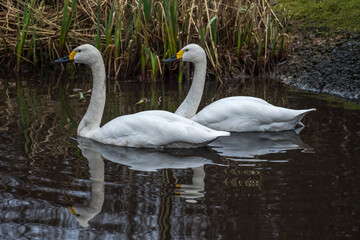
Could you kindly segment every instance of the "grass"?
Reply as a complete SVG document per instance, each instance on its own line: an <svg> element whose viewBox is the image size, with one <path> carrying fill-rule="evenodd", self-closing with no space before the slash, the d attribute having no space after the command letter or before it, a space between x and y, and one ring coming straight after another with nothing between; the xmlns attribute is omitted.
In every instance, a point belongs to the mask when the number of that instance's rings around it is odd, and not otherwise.
<svg viewBox="0 0 360 240"><path fill-rule="evenodd" d="M19 70L20 64L22 57L23 50L26 38L28 33L28 29L30 22L32 12L32 8L34 7L36 1L35 0L31 0L30 4L27 0L26 0L24 4L24 8L23 13L22 20L21 22L20 15L20 9L19 11L20 6L19 1L17 5L18 11L17 17L18 29L18 34L16 46L16 50L17 62L16 69Z"/></svg>
<svg viewBox="0 0 360 240"><path fill-rule="evenodd" d="M173 55L188 43L196 43L201 45L207 52L209 72L215 75L220 81L231 75L241 72L255 73L269 69L273 63L283 58L287 42L286 27L286 19L279 19L274 13L268 1L234 0L197 0L187 1L183 0L95 1L79 1L75 0L49 1L22 0L18 1L8 0L0 0L0 61L5 67L19 71L25 67L49 66L53 60L68 53L75 47L81 44L88 43L95 45L103 54L107 68L108 75L120 79L139 77L156 81L163 78L170 67L161 61ZM184 69L181 63L179 67L178 82L182 81Z"/></svg>
<svg viewBox="0 0 360 240"><path fill-rule="evenodd" d="M77 2L77 0L73 0L69 11L69 0L65 0L63 6L62 15L61 28L59 38L59 47L60 51L63 49L65 42L70 26L76 6Z"/></svg>
<svg viewBox="0 0 360 240"><path fill-rule="evenodd" d="M309 30L315 30L324 35L334 34L339 32L348 33L360 31L360 0L324 0L320 1L308 0L299 0L295 1L291 0L282 0L274 7L279 12L286 8L287 13L295 23L292 27L296 30L308 31Z"/></svg>

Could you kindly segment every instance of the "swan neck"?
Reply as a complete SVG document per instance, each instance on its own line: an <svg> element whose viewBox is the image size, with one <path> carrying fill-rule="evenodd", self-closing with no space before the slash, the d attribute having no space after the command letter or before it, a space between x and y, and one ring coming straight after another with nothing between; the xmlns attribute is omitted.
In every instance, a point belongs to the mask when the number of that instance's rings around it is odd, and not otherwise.
<svg viewBox="0 0 360 240"><path fill-rule="evenodd" d="M202 96L204 88L206 73L206 59L205 57L204 61L194 63L195 68L194 73L192 84L188 93L185 99L176 111L177 112L174 113L187 118L192 118L196 113L198 108L201 101Z"/></svg>
<svg viewBox="0 0 360 240"><path fill-rule="evenodd" d="M105 67L102 59L100 59L90 66L92 71L93 80L93 84L92 93L89 105L87 110L85 114L78 127L78 135L85 137L90 137L90 134L95 130L99 130L100 126L105 104L106 94L106 82Z"/></svg>

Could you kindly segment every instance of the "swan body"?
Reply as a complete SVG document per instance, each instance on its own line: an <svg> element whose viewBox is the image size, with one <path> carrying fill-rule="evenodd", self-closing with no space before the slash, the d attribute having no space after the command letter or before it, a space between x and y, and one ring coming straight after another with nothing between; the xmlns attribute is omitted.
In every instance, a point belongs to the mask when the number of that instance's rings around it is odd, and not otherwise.
<svg viewBox="0 0 360 240"><path fill-rule="evenodd" d="M213 141L220 136L229 136L229 133L221 131L215 131L199 124L191 120L166 111L156 110L151 110L118 117L109 122L93 134L89 135L90 138L102 143L121 146L148 148L187 148L202 147Z"/></svg>
<svg viewBox="0 0 360 240"><path fill-rule="evenodd" d="M74 61L76 63L83 63L89 65L92 71L93 77L93 86L91 98L88 108L77 129L77 135L81 137L89 138L102 143L120 146L144 148L194 148L204 146L221 136L230 136L228 132L212 130L195 122L194 121L172 113L164 111L147 111L118 117L110 121L100 128L101 119L104 111L106 92L105 77L105 66L100 52L93 46L88 44L84 44L74 49L69 56L56 60L57 63L62 63Z"/></svg>
<svg viewBox="0 0 360 240"><path fill-rule="evenodd" d="M205 52L199 45L193 44L189 44L182 49L174 56L164 61L171 62L180 60L192 62L195 66L194 76L193 81L188 94L175 113L179 115L193 120L203 125L216 130L240 132L262 131L282 131L295 129L297 124L303 125L300 121L307 113L316 109L297 110L280 107L275 106L259 98L242 96L224 98L214 102L204 108L198 113L196 113L200 103L204 88L206 73L206 56Z"/></svg>
<svg viewBox="0 0 360 240"><path fill-rule="evenodd" d="M203 125L216 130L224 130L237 132L270 131L282 131L295 129L296 126L307 113L316 109L296 110L275 106L259 98L243 96L236 96L234 97L229 97L218 100L207 106L194 116L191 119Z"/></svg>

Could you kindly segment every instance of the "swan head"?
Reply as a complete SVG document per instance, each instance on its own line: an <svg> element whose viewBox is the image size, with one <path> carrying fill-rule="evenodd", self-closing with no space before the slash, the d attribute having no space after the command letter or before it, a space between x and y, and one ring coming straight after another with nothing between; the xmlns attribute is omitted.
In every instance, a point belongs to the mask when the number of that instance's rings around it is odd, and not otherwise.
<svg viewBox="0 0 360 240"><path fill-rule="evenodd" d="M53 62L58 63L65 63L70 62L81 63L89 65L95 64L98 60L103 58L102 57L100 51L95 47L89 44L85 44L79 46L72 51L68 56L58 59Z"/></svg>
<svg viewBox="0 0 360 240"><path fill-rule="evenodd" d="M87 214L87 212L85 208L81 207L76 207L68 206L68 208L73 216L77 219L80 225L80 226L84 227L88 227L89 225L89 223L88 223L94 216L91 214Z"/></svg>
<svg viewBox="0 0 360 240"><path fill-rule="evenodd" d="M203 48L196 44L189 44L183 48L175 55L163 61L166 62L168 62L181 61L179 60L191 62L195 64L197 63L201 63L206 62L206 54Z"/></svg>

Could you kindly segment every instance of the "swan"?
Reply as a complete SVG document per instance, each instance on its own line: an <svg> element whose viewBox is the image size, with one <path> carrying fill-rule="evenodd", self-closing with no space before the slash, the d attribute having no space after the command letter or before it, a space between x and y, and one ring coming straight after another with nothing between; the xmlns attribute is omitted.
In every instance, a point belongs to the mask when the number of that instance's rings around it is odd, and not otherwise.
<svg viewBox="0 0 360 240"><path fill-rule="evenodd" d="M195 68L193 81L188 94L185 99L175 112L175 114L191 119L203 125L213 129L233 132L272 131L282 131L295 129L297 124L304 126L300 121L307 113L317 109L294 110L275 106L259 98L244 96L237 96L224 98L214 102L204 108L196 114L198 108L203 94L206 72L206 54L202 47L196 44L189 44L183 48L175 55L170 58L164 60L164 62L172 62L181 60L194 63Z"/></svg>
<svg viewBox="0 0 360 240"><path fill-rule="evenodd" d="M77 129L77 135L81 137L92 139L98 142L112 145L142 148L194 148L204 146L221 136L230 136L229 132L212 130L191 120L170 112L159 110L145 111L118 117L110 121L101 127L100 126L105 104L106 90L104 61L99 50L93 46L88 44L84 44L74 49L68 56L55 60L56 63L65 63L70 62L81 63L89 65L92 71L93 79L93 86L89 106Z"/></svg>

